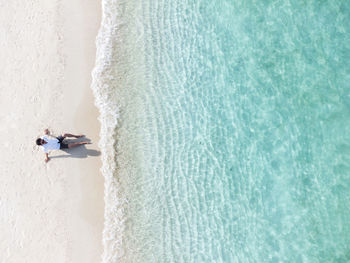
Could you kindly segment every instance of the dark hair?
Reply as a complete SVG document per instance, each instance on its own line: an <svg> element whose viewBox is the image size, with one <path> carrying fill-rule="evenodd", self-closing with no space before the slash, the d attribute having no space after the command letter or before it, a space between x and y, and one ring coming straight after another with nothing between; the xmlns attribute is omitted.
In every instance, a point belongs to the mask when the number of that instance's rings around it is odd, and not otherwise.
<svg viewBox="0 0 350 263"><path fill-rule="evenodd" d="M40 146L41 144L41 138L37 138L36 140L36 144Z"/></svg>

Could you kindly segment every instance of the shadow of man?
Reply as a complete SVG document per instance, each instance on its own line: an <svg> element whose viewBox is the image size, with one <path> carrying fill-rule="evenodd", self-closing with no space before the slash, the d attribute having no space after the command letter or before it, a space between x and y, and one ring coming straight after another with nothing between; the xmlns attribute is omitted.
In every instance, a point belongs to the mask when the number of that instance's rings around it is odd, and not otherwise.
<svg viewBox="0 0 350 263"><path fill-rule="evenodd" d="M86 158L89 156L100 156L101 154L101 152L97 150L92 149L88 149L84 146L86 145L81 145L81 146L73 148L67 149L61 149L61 151L63 151L68 154L66 154L51 156L52 160L54 158ZM79 138L78 140L64 140L68 143L80 142ZM90 139L86 138L84 139L90 141L92 141Z"/></svg>

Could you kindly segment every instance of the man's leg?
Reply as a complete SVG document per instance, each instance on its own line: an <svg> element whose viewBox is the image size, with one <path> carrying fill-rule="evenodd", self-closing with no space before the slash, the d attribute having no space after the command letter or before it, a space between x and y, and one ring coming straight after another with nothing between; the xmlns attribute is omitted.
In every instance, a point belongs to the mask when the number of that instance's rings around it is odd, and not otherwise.
<svg viewBox="0 0 350 263"><path fill-rule="evenodd" d="M69 133L65 133L62 135L64 138L69 137L80 138L84 136L85 135L74 135Z"/></svg>
<svg viewBox="0 0 350 263"><path fill-rule="evenodd" d="M80 145L87 144L89 144L89 142L76 142L78 143L74 143L68 144L68 148L71 148L76 147Z"/></svg>

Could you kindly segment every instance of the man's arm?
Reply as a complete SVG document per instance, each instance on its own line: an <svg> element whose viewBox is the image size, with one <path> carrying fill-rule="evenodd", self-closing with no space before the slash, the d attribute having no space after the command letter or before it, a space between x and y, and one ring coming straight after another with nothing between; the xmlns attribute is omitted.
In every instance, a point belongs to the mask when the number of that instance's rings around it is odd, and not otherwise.
<svg viewBox="0 0 350 263"><path fill-rule="evenodd" d="M50 159L48 156L48 153L45 153L46 158L45 159L46 164Z"/></svg>
<svg viewBox="0 0 350 263"><path fill-rule="evenodd" d="M45 129L44 132L45 135L49 135L50 133L48 129Z"/></svg>

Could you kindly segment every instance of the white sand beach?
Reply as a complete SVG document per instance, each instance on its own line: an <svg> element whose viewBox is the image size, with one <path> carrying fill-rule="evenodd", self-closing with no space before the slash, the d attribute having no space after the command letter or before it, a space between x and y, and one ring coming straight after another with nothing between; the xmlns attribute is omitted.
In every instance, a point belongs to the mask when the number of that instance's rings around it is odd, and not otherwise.
<svg viewBox="0 0 350 263"><path fill-rule="evenodd" d="M1 75L0 80L0 144L2 148L0 155L0 234L0 254L1 262L11 263L30 262L37 263L46 262L100 262L102 251L103 209L103 178L99 171L101 164L98 145L99 124L97 119L98 114L93 102L92 92L90 88L92 71L95 61L95 39L100 23L100 1L94 0L54 1L50 0L8 1L0 0L0 43L1 47L0 58ZM93 143L73 149L67 152L59 151L52 152L50 160L46 165L43 152L35 143L35 139L42 134L47 127L53 135L59 135L65 132L76 134L84 133Z"/></svg>

